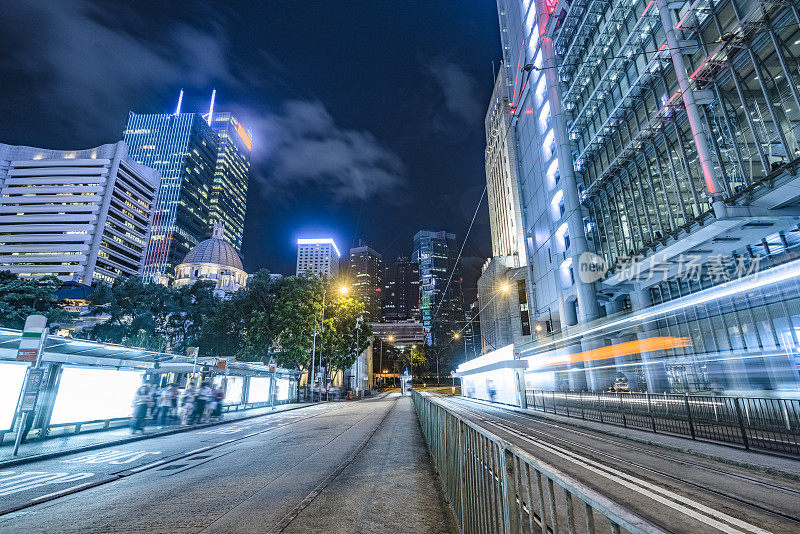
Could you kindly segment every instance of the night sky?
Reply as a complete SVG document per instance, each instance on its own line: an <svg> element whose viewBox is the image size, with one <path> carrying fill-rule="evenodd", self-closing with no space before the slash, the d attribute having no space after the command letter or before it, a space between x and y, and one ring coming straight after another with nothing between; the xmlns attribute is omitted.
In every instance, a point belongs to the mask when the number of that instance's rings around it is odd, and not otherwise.
<svg viewBox="0 0 800 534"><path fill-rule="evenodd" d="M484 186L484 116L493 85L492 66L501 56L495 0L272 1L195 3L169 1L105 2L56 0L18 1L3 1L0 36L0 142L58 149L82 149L120 140L128 112L157 113L174 111L179 90L184 89L183 111L206 111L212 87L217 89L216 110L234 112L254 131L253 160L243 252L247 271L263 268L286 274L294 273L296 237L333 236L343 250L362 238L387 259L412 252L412 234L421 229L451 231L462 241ZM473 299L480 266L491 251L485 198L465 250L465 288Z"/></svg>

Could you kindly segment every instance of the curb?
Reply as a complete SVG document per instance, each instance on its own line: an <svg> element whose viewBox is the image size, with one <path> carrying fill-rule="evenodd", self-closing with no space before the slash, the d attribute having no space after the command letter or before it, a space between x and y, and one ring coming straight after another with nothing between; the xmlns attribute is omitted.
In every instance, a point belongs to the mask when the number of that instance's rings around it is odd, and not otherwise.
<svg viewBox="0 0 800 534"><path fill-rule="evenodd" d="M525 410L515 406L493 403L479 399L463 398L467 400L478 403L519 413L533 418L550 420L572 427L596 432L614 437L652 446L701 458L716 461L724 464L753 470L767 474L786 478L796 481L800 481L800 474L786 471L778 468L751 463L744 461L708 453L691 448L687 448L668 444L640 437L628 435L608 429L598 429L567 418L566 416L531 410ZM705 444L722 447L748 454L764 454L769 457L792 461L797 461L793 458L747 450L711 442L699 441ZM671 438L692 441L688 438L667 434L663 434ZM562 419L547 417L554 415Z"/></svg>
<svg viewBox="0 0 800 534"><path fill-rule="evenodd" d="M287 412L320 404L323 402L315 402L281 410L258 414L249 415L239 418L222 420L214 422L191 426L174 428L169 430L140 435L132 436L102 443L98 443L75 448L30 456L7 460L0 461L0 469L41 461L77 453L90 451L116 445L121 445L153 438L172 435L199 429L217 426L224 424L252 419L277 413Z"/></svg>

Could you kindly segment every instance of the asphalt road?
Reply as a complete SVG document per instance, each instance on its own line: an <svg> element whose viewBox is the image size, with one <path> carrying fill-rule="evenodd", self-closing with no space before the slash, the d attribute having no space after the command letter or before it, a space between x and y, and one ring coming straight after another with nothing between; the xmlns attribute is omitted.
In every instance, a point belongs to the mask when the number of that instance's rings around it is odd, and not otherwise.
<svg viewBox="0 0 800 534"><path fill-rule="evenodd" d="M530 453L639 514L653 523L671 532L712 533L796 533L800 532L800 483L793 479L735 466L579 428L456 397L444 398L439 396L438 400L473 422Z"/></svg>
<svg viewBox="0 0 800 534"><path fill-rule="evenodd" d="M174 435L155 438L0 470L0 532L225 532L372 532L386 530L401 532L453 532L452 519L437 484L409 399L393 397L346 403L329 403Z"/></svg>

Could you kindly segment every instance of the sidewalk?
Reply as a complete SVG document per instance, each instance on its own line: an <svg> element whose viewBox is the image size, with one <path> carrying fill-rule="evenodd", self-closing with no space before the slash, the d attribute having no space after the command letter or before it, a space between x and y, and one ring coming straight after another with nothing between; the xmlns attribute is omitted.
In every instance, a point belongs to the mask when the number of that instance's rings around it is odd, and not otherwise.
<svg viewBox="0 0 800 534"><path fill-rule="evenodd" d="M266 407L225 413L220 421L191 426L174 425L158 430L152 420L148 420L149 426L145 430L145 434L132 435L128 426L102 431L93 431L38 440L32 440L20 446L18 455L13 458L13 442L7 442L0 446L0 468L94 449L112 445L123 444L159 436L173 434L211 426L249 419L264 415L296 409L313 405L310 403L281 404L273 409Z"/></svg>
<svg viewBox="0 0 800 534"><path fill-rule="evenodd" d="M410 397L401 397L365 447L355 458L285 529L283 533L410 532L422 534L455 533L457 529L451 512L441 489L441 484L434 470Z"/></svg>

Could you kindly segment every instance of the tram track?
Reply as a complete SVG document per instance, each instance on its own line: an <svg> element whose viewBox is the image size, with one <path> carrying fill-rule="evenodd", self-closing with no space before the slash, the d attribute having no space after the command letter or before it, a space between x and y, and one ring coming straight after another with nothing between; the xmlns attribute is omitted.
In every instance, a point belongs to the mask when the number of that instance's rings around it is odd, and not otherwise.
<svg viewBox="0 0 800 534"><path fill-rule="evenodd" d="M38 505L91 489L96 487L106 485L148 471L164 467L179 461L188 460L199 455L260 435L331 413L346 408L347 404L335 407L328 407L324 411L282 423L235 438L230 439L158 460L135 468L125 469L105 475L104 477L34 498L26 502L0 510L0 517Z"/></svg>
<svg viewBox="0 0 800 534"><path fill-rule="evenodd" d="M800 517L771 508L729 492L700 483L688 480L662 470L610 453L580 442L529 427L529 423L535 418L529 416L503 411L499 421L491 420L492 415L488 411L480 412L465 406L468 402L448 399L444 402L459 411L466 413L482 422L496 427L506 432L524 439L528 437L533 438L532 444L537 445L536 441L541 441L553 447L565 446L584 451L604 459L607 466L621 471L620 465L626 466L627 474L634 476L644 471L658 477L662 477L735 502L764 514L800 525ZM669 455L659 455L660 459L678 463L693 468L698 468L719 476L730 477L760 486L766 489L792 494L790 498L796 500L800 490L742 474L729 471ZM567 432L580 435L594 441L604 442L634 452L646 454L655 454L651 450L555 424L535 419L537 423ZM517 423L515 419L522 420L527 424ZM490 407L496 411L503 408Z"/></svg>

